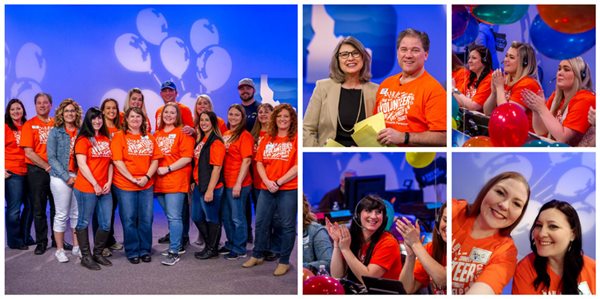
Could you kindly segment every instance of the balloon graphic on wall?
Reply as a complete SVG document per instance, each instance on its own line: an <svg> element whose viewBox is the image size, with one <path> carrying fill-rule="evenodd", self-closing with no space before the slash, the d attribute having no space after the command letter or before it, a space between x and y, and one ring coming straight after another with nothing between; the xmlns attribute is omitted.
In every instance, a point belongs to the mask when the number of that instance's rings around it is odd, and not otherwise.
<svg viewBox="0 0 600 299"><path fill-rule="evenodd" d="M579 196L586 193L594 190L595 182L595 178L594 171L588 167L580 166L567 170L569 171L564 172L558 181L555 186L554 194L559 195L565 197L572 197Z"/></svg>
<svg viewBox="0 0 600 299"><path fill-rule="evenodd" d="M153 8L148 8L140 11L137 16L136 20L136 24L138 31L143 38L151 44L155 45L159 45L168 35L167 31L168 27L167 22L164 16L157 10Z"/></svg>
<svg viewBox="0 0 600 299"><path fill-rule="evenodd" d="M190 30L190 41L192 48L195 53L199 53L207 47L219 44L219 35L217 27L208 20L206 19L201 19L194 22Z"/></svg>
<svg viewBox="0 0 600 299"><path fill-rule="evenodd" d="M467 27L470 15L465 6L461 5L453 5L452 8L452 39L456 39L464 33Z"/></svg>
<svg viewBox="0 0 600 299"><path fill-rule="evenodd" d="M533 44L537 50L547 57L558 60L569 59L583 54L595 45L595 29L589 30L589 31L577 34L567 34L559 32L551 28L537 15L531 25L530 32L530 36Z"/></svg>
<svg viewBox="0 0 600 299"><path fill-rule="evenodd" d="M31 111L30 114L35 114L34 97L37 93L42 92L42 88L40 86L36 81L29 79L21 79L13 83L10 89L10 98L16 98L20 99L23 103L25 107L26 111Z"/></svg>
<svg viewBox="0 0 600 299"><path fill-rule="evenodd" d="M33 43L25 43L20 49L16 55L15 66L16 76L18 79L22 79L26 78L35 80L37 82L41 82L45 76L46 68L46 61L43 56L42 49L37 45Z"/></svg>
<svg viewBox="0 0 600 299"><path fill-rule="evenodd" d="M491 24L511 24L519 20L524 16L528 9L528 5L477 5L472 8L472 14L478 19L484 22Z"/></svg>
<svg viewBox="0 0 600 299"><path fill-rule="evenodd" d="M470 15L467 27L465 31L462 35L457 38L452 40L453 44L459 47L465 46L471 43L476 39L479 32L479 24L477 20L473 17L471 16Z"/></svg>
<svg viewBox="0 0 600 299"><path fill-rule="evenodd" d="M170 37L165 40L162 44L160 48L160 54L161 60L165 68L173 75L180 79L189 66L190 60L190 54L188 49L185 44L180 38L174 37Z"/></svg>
<svg viewBox="0 0 600 299"><path fill-rule="evenodd" d="M224 49L218 46L211 46L200 53L196 63L197 69L197 77L200 82L206 89L205 93L209 93L221 87L230 77L232 66L232 61L228 52Z"/></svg>
<svg viewBox="0 0 600 299"><path fill-rule="evenodd" d="M7 43L6 45L5 43L5 78L8 77L8 73L10 72L10 67L12 66L10 56L10 50Z"/></svg>
<svg viewBox="0 0 600 299"><path fill-rule="evenodd" d="M115 43L114 49L118 60L127 70L138 72L151 72L151 57L146 44L143 39L136 35L131 33L125 33L118 37Z"/></svg>
<svg viewBox="0 0 600 299"><path fill-rule="evenodd" d="M557 31L564 33L576 34L585 32L595 28L595 6L591 5L537 5L539 15L546 24L551 28Z"/></svg>
<svg viewBox="0 0 600 299"><path fill-rule="evenodd" d="M122 107L120 109L123 107L126 100L128 94L125 90L118 88L113 88L104 93L104 94L99 101L97 105L99 107L104 99L110 98L115 99L118 103L118 107Z"/></svg>

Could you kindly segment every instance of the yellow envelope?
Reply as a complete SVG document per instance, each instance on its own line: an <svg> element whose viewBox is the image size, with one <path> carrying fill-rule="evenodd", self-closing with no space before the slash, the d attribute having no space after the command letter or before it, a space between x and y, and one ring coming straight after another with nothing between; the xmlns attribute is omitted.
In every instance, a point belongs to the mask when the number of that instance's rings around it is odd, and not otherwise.
<svg viewBox="0 0 600 299"><path fill-rule="evenodd" d="M363 128L368 125L372 127L373 130L377 133L382 130L386 128L385 124L384 113L380 112L355 124L354 128L354 132L358 132L359 131Z"/></svg>
<svg viewBox="0 0 600 299"><path fill-rule="evenodd" d="M352 136L353 139L359 147L385 147L381 144L377 141L377 131L375 131L371 125L367 125L356 131Z"/></svg>
<svg viewBox="0 0 600 299"><path fill-rule="evenodd" d="M324 146L325 147L345 147L345 146L339 143L333 139L329 138Z"/></svg>

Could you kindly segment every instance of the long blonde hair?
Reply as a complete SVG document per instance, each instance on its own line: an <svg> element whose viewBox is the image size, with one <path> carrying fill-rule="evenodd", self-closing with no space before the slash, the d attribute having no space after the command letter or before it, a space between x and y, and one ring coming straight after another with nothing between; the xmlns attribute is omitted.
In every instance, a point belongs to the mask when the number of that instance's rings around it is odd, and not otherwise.
<svg viewBox="0 0 600 299"><path fill-rule="evenodd" d="M145 105L145 101L144 96L140 88L131 88L133 89L129 90L128 95L124 104L124 106L123 111L127 111L130 107L130 102L131 96L135 93L137 93L141 95L142 103L142 107L141 109L146 117L147 117L147 113Z"/></svg>
<svg viewBox="0 0 600 299"><path fill-rule="evenodd" d="M588 64L584 61L582 57L579 56L574 58L569 59L565 60L570 64L572 72L574 73L574 79L573 86L576 91L583 90L588 90L593 92L593 89L591 77L592 75ZM552 115L556 116L557 112L561 106L561 102L564 98L565 101L563 107L568 107L571 98L565 98L563 90L558 88L557 84L555 91L555 96L553 102L551 106L550 111Z"/></svg>
<svg viewBox="0 0 600 299"><path fill-rule="evenodd" d="M524 43L514 41L510 47L517 50L518 60L517 69L514 77L507 76L505 84L511 86L520 80L524 77L528 76L538 81L537 64L535 52L531 45Z"/></svg>

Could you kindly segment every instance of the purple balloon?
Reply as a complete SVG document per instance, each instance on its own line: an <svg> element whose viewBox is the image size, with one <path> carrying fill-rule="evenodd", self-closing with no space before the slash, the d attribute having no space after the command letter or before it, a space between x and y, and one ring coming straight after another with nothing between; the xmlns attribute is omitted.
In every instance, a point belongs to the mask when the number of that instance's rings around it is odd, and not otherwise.
<svg viewBox="0 0 600 299"><path fill-rule="evenodd" d="M453 5L452 8L452 39L455 39L462 35L466 30L470 15L465 6L461 5Z"/></svg>
<svg viewBox="0 0 600 299"><path fill-rule="evenodd" d="M562 33L551 28L537 15L531 25L530 31L530 36L533 44L538 51L547 57L558 60L568 59L580 56L595 45L595 29L590 30L582 33L572 34Z"/></svg>
<svg viewBox="0 0 600 299"><path fill-rule="evenodd" d="M467 28L463 34L457 38L452 40L452 43L457 46L460 47L467 45L471 43L476 40L478 33L479 35L479 24L477 20L472 16L470 16L469 19L468 23Z"/></svg>

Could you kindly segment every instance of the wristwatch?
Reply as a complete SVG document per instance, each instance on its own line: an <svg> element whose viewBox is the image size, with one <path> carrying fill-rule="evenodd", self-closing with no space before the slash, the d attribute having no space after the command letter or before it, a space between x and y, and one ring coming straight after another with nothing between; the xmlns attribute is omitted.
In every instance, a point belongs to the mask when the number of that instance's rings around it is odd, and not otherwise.
<svg viewBox="0 0 600 299"><path fill-rule="evenodd" d="M452 93L455 94L461 94L461 93L456 87L452 89Z"/></svg>
<svg viewBox="0 0 600 299"><path fill-rule="evenodd" d="M409 132L405 132L404 138L404 142L402 142L406 145L410 144L409 143L410 136Z"/></svg>

